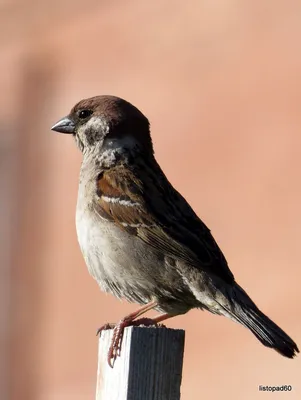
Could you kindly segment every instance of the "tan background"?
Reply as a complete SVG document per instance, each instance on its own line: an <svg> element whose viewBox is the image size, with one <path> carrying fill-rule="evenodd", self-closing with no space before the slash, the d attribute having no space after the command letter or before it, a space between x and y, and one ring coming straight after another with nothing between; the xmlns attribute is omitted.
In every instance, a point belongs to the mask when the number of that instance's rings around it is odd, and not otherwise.
<svg viewBox="0 0 301 400"><path fill-rule="evenodd" d="M74 217L81 156L70 137L53 133L48 129L81 98L99 94L113 94L123 97L137 105L150 119L157 158L170 179L210 227L222 248L237 279L263 310L291 335L301 345L300 301L301 177L301 2L290 0L259 1L255 0L125 1L73 0L57 1L1 1L0 106L0 170L1 186L0 209L0 398L6 400L74 400L93 399L95 390L97 345L95 330L104 322L117 320L136 307L102 294L87 272L77 244ZM186 342L182 394L184 400L214 399L301 398L301 356L292 362L261 346L247 330L229 321L197 310L168 322L168 326L185 328ZM293 385L291 394L260 393L258 385Z"/></svg>

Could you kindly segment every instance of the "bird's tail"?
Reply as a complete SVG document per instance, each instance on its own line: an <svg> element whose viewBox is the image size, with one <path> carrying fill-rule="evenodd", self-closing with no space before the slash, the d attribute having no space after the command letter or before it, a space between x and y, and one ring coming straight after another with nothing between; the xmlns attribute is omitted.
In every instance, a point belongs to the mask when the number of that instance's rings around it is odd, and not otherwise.
<svg viewBox="0 0 301 400"><path fill-rule="evenodd" d="M227 296L230 301L229 306L227 306L220 304L229 315L233 319L245 326L256 336L258 340L266 346L274 349L284 356L292 359L299 351L299 350L296 344L286 333L264 314L260 311L244 290L237 284L232 288L233 290L230 297Z"/></svg>

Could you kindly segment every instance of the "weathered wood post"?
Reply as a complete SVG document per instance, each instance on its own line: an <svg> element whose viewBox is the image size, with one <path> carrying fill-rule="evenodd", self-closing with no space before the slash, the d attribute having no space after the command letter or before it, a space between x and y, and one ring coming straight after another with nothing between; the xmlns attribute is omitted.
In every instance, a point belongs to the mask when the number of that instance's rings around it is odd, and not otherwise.
<svg viewBox="0 0 301 400"><path fill-rule="evenodd" d="M122 344L121 355L116 360L113 369L108 365L107 358L108 350L112 336L112 330L103 331L99 340L99 346L97 380L96 400L179 400L183 361L185 331L181 330L169 329L162 327L127 327L125 331Z"/></svg>

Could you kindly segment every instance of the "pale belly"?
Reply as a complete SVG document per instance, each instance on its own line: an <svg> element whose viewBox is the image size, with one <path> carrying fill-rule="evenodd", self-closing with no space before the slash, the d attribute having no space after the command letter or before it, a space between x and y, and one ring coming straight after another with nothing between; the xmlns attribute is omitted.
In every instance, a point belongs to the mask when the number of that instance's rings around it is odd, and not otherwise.
<svg viewBox="0 0 301 400"><path fill-rule="evenodd" d="M181 275L176 271L175 266L167 262L164 255L144 243L138 238L134 237L110 222L103 220L97 214L87 210L81 213L77 209L76 220L76 225L79 244L90 274L94 277L103 291L111 293L119 298L125 298L129 301L141 303L146 303L154 299L158 300L163 306L158 308L164 311L171 311L174 302L179 313L181 306L187 311L183 303L183 297L192 296L184 282Z"/></svg>

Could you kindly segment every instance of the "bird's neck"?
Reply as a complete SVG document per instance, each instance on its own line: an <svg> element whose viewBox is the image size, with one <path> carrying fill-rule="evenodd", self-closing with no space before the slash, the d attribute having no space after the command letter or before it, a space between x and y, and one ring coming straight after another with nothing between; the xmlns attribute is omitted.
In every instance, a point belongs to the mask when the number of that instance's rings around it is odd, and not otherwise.
<svg viewBox="0 0 301 400"><path fill-rule="evenodd" d="M98 146L91 152L84 154L84 163L92 163L97 166L101 169L108 169L116 167L119 164L128 164L132 162L137 158L141 157L144 153L144 149L131 137L125 137L121 139L106 139L103 143Z"/></svg>

